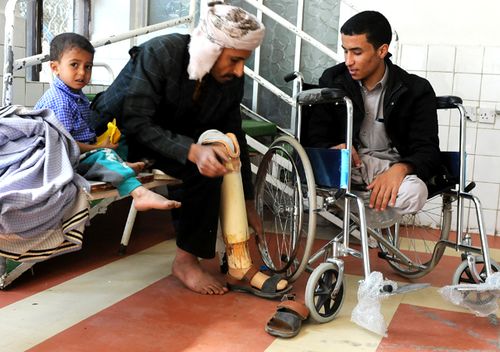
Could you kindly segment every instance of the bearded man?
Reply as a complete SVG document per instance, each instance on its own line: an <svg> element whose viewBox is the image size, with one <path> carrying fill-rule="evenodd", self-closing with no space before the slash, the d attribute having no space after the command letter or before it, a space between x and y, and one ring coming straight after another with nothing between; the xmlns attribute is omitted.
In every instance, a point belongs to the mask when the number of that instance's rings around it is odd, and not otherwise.
<svg viewBox="0 0 500 352"><path fill-rule="evenodd" d="M246 141L241 128L240 104L243 96L245 61L262 42L265 30L262 24L256 17L240 8L220 3L212 3L191 35L171 34L157 37L129 50L130 60L110 87L94 101L92 108L100 121L106 121L117 116L119 127L126 136L129 149L129 160L148 158L155 160L155 167L183 181L182 205L176 242L177 246L172 272L188 288L201 294L223 294L228 291L226 285L201 267L198 258L214 258L223 176L231 172L229 168L232 152L218 143L196 143L206 130L217 130L224 134L235 134L240 153L242 181L248 222L258 234L262 227L255 211L251 173ZM264 292L263 297L272 298L288 289L286 281L268 277L246 264L241 267L230 267L228 280L233 286L258 295L264 290L273 292L269 294ZM243 236L237 248L229 248L228 254L241 253L248 257L247 237ZM229 263L242 262L230 257Z"/></svg>

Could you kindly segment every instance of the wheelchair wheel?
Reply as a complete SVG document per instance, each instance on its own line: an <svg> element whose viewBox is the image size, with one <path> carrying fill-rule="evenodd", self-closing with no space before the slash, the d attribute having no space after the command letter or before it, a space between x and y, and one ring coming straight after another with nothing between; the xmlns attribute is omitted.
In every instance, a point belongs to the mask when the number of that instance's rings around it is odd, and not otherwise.
<svg viewBox="0 0 500 352"><path fill-rule="evenodd" d="M464 283L470 284L477 283L474 279L470 270L467 260L463 260L457 268L454 274L452 281L453 285ZM480 282L484 283L486 279L486 268L484 264L484 260L482 256L476 256L476 268L479 274ZM500 272L500 265L492 259L490 259L492 272Z"/></svg>
<svg viewBox="0 0 500 352"><path fill-rule="evenodd" d="M256 179L256 208L263 224L263 233L256 237L259 251L264 264L272 271L282 275L290 282L295 281L305 269L314 239L316 227L316 191L314 177L309 161L305 152L298 141L288 136L283 136L274 141L260 163Z"/></svg>
<svg viewBox="0 0 500 352"><path fill-rule="evenodd" d="M345 297L344 282L342 282L339 291L333 296L333 292L339 276L338 268L333 263L322 263L313 271L307 282L305 294L305 303L310 311L310 317L315 321L319 323L325 323L333 320L340 310L342 306Z"/></svg>
<svg viewBox="0 0 500 352"><path fill-rule="evenodd" d="M464 300L476 306L484 305L489 303L497 297L489 291L462 291L464 295ZM453 276L452 285L465 284L477 284L473 276L466 260L464 260L457 268ZM482 256L476 256L476 269L479 275L480 283L484 283L486 279L486 268L484 264L484 260ZM491 268L493 272L500 272L500 265L491 259Z"/></svg>
<svg viewBox="0 0 500 352"><path fill-rule="evenodd" d="M379 244L383 257L396 272L404 277L413 279L421 277L428 273L439 261L444 253L446 247L435 248L437 242L441 240L447 240L450 232L452 213L452 197L446 194L442 194L433 198L425 204L424 208L415 214L410 214L404 215L399 224L399 230L397 231L393 228L384 229L380 230L382 235L393 245L410 259L410 263L403 262L391 255L385 255L389 252L380 242ZM439 228L432 228L437 225Z"/></svg>

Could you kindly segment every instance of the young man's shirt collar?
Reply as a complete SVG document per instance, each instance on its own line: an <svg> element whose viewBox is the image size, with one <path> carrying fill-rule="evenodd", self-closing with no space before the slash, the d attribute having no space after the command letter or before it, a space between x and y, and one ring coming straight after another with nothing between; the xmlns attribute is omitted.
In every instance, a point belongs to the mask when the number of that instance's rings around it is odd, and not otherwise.
<svg viewBox="0 0 500 352"><path fill-rule="evenodd" d="M389 74L388 75L389 70L387 64L385 64L385 69L384 74L380 81L377 82L371 90L372 91L379 88L384 89L386 88L388 80ZM360 80L358 81L357 81L361 89L367 92L368 90L365 86L364 88L363 82Z"/></svg>

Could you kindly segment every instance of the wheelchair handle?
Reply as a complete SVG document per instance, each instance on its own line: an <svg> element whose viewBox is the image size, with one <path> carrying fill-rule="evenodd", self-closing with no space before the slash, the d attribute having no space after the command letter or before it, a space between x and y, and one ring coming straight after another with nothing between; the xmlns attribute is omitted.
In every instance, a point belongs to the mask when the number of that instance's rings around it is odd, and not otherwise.
<svg viewBox="0 0 500 352"><path fill-rule="evenodd" d="M328 103L337 102L347 96L343 90L335 88L315 88L313 89L306 90L297 94L297 103L301 105L308 105L324 103Z"/></svg>
<svg viewBox="0 0 500 352"><path fill-rule="evenodd" d="M291 72L293 73L290 73L284 76L284 78L285 82L289 82L295 79L297 76L295 72Z"/></svg>
<svg viewBox="0 0 500 352"><path fill-rule="evenodd" d="M438 96L437 98L436 96L436 101L437 109L447 109L456 108L458 104L462 104L463 102L461 98L456 96Z"/></svg>

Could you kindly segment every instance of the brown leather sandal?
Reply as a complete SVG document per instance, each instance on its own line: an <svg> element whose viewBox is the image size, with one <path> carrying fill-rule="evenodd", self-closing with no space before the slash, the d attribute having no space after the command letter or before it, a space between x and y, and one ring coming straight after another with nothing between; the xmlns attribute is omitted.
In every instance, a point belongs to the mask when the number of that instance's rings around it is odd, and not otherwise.
<svg viewBox="0 0 500 352"><path fill-rule="evenodd" d="M299 332L303 321L309 316L309 309L302 303L295 301L295 295L290 294L283 296L282 301L277 307L275 314L270 318L265 327L265 331L271 335L284 338L288 338L296 336Z"/></svg>
<svg viewBox="0 0 500 352"><path fill-rule="evenodd" d="M275 274L268 278L263 284L261 289L254 287L250 285L251 279L260 271L253 266L244 274L243 279L239 280L232 277L228 274L226 276L227 283L227 287L231 290L238 292L243 292L250 293L256 296L264 298L271 299L281 298L284 294L288 292L292 289L292 285L288 285L285 289L281 290L277 290L277 286L280 280L284 280L279 274Z"/></svg>

